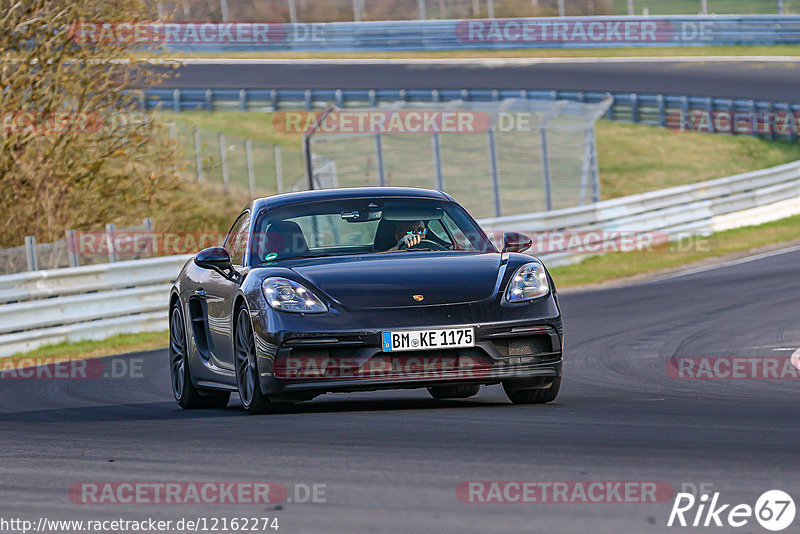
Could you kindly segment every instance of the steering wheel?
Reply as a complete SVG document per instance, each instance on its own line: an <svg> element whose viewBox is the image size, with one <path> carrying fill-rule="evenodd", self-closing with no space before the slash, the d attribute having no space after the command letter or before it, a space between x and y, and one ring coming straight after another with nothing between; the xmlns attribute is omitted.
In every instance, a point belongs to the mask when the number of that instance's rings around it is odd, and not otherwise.
<svg viewBox="0 0 800 534"><path fill-rule="evenodd" d="M427 239L423 239L418 243L411 247L407 247L405 242L399 244L398 250L412 250L418 248L429 248L438 251L442 251L449 250L448 248L432 240Z"/></svg>

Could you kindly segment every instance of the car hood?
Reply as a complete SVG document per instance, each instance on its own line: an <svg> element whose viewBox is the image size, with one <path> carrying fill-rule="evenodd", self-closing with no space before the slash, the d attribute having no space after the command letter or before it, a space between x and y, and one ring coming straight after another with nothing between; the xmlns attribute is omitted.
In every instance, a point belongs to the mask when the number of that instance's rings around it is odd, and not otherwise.
<svg viewBox="0 0 800 534"><path fill-rule="evenodd" d="M500 253L430 252L399 252L343 258L327 258L313 262L306 261L289 267L295 272L335 300L350 309L388 308L467 303L486 299L493 296L495 289L502 257Z"/></svg>

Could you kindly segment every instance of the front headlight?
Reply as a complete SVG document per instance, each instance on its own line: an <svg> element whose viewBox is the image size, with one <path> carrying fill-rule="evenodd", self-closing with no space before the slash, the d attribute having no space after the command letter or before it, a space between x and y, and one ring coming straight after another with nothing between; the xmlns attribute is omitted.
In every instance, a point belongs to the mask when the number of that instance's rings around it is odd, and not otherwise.
<svg viewBox="0 0 800 534"><path fill-rule="evenodd" d="M300 284L292 280L278 277L272 277L264 280L262 284L262 289L267 302L273 309L286 312L297 313L323 313L329 310L327 306L312 292Z"/></svg>
<svg viewBox="0 0 800 534"><path fill-rule="evenodd" d="M505 299L509 302L520 302L534 299L548 294L550 290L546 271L543 265L539 262L531 262L522 266L515 272L510 281L507 289L505 293Z"/></svg>

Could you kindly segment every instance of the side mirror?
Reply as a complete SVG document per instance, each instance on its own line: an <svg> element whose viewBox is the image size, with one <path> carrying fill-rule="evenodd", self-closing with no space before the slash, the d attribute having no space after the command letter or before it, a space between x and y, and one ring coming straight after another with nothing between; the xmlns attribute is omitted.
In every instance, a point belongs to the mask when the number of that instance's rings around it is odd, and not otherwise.
<svg viewBox="0 0 800 534"><path fill-rule="evenodd" d="M532 245L532 240L527 236L523 234L515 232L507 232L503 234L503 252L521 252L529 249Z"/></svg>
<svg viewBox="0 0 800 534"><path fill-rule="evenodd" d="M210 247L199 252L194 259L194 263L198 266L204 269L211 269L219 272L227 277L225 271L233 272L233 268L229 252L224 247Z"/></svg>

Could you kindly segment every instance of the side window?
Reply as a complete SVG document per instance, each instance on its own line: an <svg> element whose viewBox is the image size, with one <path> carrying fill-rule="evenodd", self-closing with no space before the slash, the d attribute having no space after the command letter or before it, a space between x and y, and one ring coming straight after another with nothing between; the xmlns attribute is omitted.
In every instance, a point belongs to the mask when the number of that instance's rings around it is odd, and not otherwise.
<svg viewBox="0 0 800 534"><path fill-rule="evenodd" d="M244 256L246 249L249 229L250 215L249 211L241 214L230 230L223 246L229 251L232 263L239 266L243 265Z"/></svg>

